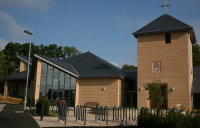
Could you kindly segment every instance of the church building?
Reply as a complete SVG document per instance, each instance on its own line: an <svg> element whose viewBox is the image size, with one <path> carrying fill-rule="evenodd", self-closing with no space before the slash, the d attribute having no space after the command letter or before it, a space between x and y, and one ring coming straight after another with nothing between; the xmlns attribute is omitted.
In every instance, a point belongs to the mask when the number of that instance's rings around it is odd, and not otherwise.
<svg viewBox="0 0 200 128"><path fill-rule="evenodd" d="M115 66L90 52L88 52L61 60L57 60L40 55L35 54L31 61L31 69L29 77L28 96L36 100L43 96L50 100L63 99L71 106L82 105L87 102L96 102L101 106L106 106L110 107L117 106L135 107L142 108L140 107L154 108L154 104L149 100L148 101L149 92L145 90L144 85L152 83L154 79L160 80L162 89L170 91L165 100L163 108L172 108L177 106L181 106L187 110L191 110L194 108L200 108L200 67L193 67L192 49L192 45L196 43L195 33L192 27L177 19L165 13L156 19L132 34L138 41L137 45L138 47L138 63L137 68L131 69L121 69ZM12 75L6 76L0 79L4 81L4 96L24 98L27 69L28 59L27 57L18 55L20 62L20 72ZM163 4L166 10L167 4Z"/></svg>

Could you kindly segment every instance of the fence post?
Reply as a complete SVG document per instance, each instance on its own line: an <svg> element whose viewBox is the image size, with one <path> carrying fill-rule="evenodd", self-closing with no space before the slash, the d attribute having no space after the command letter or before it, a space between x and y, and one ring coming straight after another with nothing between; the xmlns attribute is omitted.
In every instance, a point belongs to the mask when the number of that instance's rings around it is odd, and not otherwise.
<svg viewBox="0 0 200 128"><path fill-rule="evenodd" d="M39 120L43 121L44 108L44 103L42 103L41 109L42 107L41 112L41 119Z"/></svg>

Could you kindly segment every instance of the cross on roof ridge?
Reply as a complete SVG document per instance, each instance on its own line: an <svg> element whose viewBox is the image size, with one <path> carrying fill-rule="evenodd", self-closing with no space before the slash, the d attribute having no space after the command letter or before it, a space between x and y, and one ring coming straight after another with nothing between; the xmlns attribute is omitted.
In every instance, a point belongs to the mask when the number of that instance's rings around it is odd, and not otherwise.
<svg viewBox="0 0 200 128"><path fill-rule="evenodd" d="M164 14L167 14L167 7L171 5L167 4L167 0L164 0L164 4L161 5L161 7L164 7Z"/></svg>

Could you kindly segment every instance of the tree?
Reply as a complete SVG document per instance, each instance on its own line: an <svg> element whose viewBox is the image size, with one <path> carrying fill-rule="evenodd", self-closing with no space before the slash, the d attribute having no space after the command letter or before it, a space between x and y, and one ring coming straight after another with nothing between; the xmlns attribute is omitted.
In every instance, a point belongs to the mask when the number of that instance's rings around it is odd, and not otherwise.
<svg viewBox="0 0 200 128"><path fill-rule="evenodd" d="M200 48L199 44L193 44L192 49L193 47L193 66L200 66Z"/></svg>
<svg viewBox="0 0 200 128"><path fill-rule="evenodd" d="M170 91L168 90L162 90L161 88L161 84L160 80L156 79L154 79L152 83L149 84L145 84L144 86L146 91L147 90L149 93L149 95L147 99L151 101L156 107L158 109L162 108L162 107L164 104L165 100L167 96Z"/></svg>
<svg viewBox="0 0 200 128"><path fill-rule="evenodd" d="M122 67L122 69L132 69L137 67L133 65L132 65L124 64Z"/></svg>
<svg viewBox="0 0 200 128"><path fill-rule="evenodd" d="M29 43L25 43L23 44L15 42L16 43L10 42L6 45L6 46L4 50L3 51L5 57L4 58L4 68L6 72L5 71L4 75L8 75L18 71L19 63L19 59L17 58L17 54L20 55L28 56L29 52ZM31 58L35 55L33 54L38 54L46 56L50 58L57 59L57 60L64 59L68 57L69 57L80 54L81 52L75 47L63 46L65 47L59 46L56 44L51 44L48 46L43 45L37 46L32 43L31 46Z"/></svg>
<svg viewBox="0 0 200 128"><path fill-rule="evenodd" d="M5 72L4 65L5 64L4 61L5 63L4 58L5 57L3 52L0 47L0 77L4 76Z"/></svg>
<svg viewBox="0 0 200 128"><path fill-rule="evenodd" d="M64 57L71 57L79 54L82 53L75 48L77 47L72 47L66 46L63 48L64 53Z"/></svg>
<svg viewBox="0 0 200 128"><path fill-rule="evenodd" d="M5 71L4 66L5 65L4 58L5 57L3 52L0 47L0 77L4 76L5 75ZM3 84L5 83L2 81L0 81L0 93L3 93L4 88Z"/></svg>

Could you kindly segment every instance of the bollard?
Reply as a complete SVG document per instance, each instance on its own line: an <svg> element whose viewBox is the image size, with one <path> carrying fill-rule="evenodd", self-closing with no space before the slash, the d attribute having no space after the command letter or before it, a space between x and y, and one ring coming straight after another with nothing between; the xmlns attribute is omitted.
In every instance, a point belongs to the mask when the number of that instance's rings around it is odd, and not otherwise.
<svg viewBox="0 0 200 128"><path fill-rule="evenodd" d="M44 109L44 103L42 103L41 110L41 117L40 121L43 121Z"/></svg>
<svg viewBox="0 0 200 128"><path fill-rule="evenodd" d="M76 107L74 105L74 116L75 118L76 111Z"/></svg>
<svg viewBox="0 0 200 128"><path fill-rule="evenodd" d="M131 110L130 112L130 106L129 109L129 122L130 120L130 114Z"/></svg>
<svg viewBox="0 0 200 128"><path fill-rule="evenodd" d="M127 124L127 108L125 108L126 114L126 126Z"/></svg>
<svg viewBox="0 0 200 128"><path fill-rule="evenodd" d="M84 114L84 125L86 125L86 108L85 104L83 108Z"/></svg>

